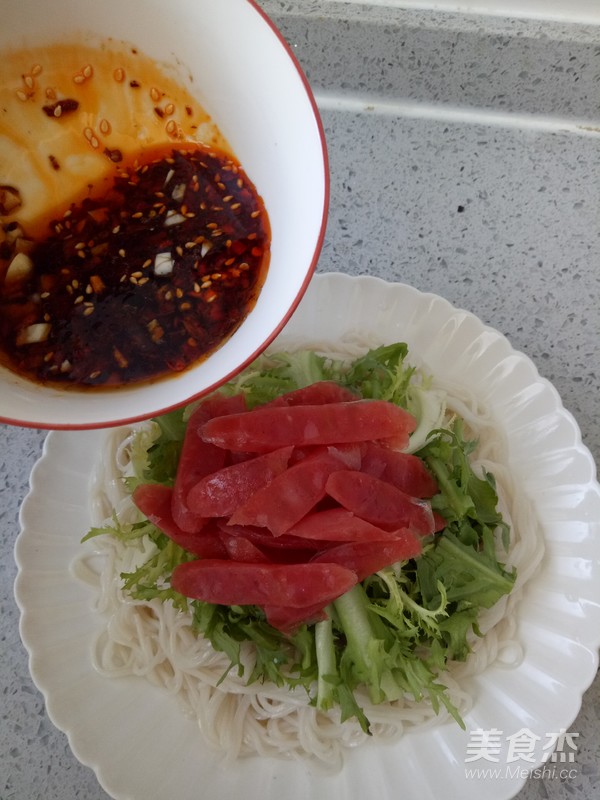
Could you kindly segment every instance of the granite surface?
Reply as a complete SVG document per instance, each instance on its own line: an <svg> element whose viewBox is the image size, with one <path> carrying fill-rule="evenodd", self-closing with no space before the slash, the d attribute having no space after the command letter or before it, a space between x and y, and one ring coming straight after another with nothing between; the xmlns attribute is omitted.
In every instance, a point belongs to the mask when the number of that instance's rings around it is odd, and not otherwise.
<svg viewBox="0 0 600 800"><path fill-rule="evenodd" d="M552 381L580 426L583 438L597 462L600 452L600 431L596 423L600 385L599 322L600 168L600 28L585 25L401 9L379 4L263 0L262 5L274 19L307 73L321 111L327 137L331 169L331 211L319 270L375 275L439 294L506 334L515 347L529 355L543 375ZM42 698L29 677L26 653L20 641L12 587L16 571L12 551L18 528L18 509L27 489L29 473L40 453L45 434L41 431L0 427L0 800L100 800L106 798L92 771L75 761L66 738L47 719ZM581 711L569 730L579 734L574 778L530 779L518 799L589 800L600 797L600 680L585 693Z"/></svg>

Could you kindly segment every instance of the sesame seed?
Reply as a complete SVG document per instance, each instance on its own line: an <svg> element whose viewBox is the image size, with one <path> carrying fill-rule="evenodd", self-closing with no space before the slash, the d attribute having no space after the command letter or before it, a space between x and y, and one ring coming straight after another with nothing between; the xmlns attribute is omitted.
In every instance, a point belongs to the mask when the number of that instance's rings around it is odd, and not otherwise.
<svg viewBox="0 0 600 800"><path fill-rule="evenodd" d="M89 379L94 379L98 377L101 373L101 371L100 370L96 370L89 374Z"/></svg>
<svg viewBox="0 0 600 800"><path fill-rule="evenodd" d="M130 216L133 217L131 218L137 219L141 218L143 215L143 213L141 212L136 212Z"/></svg>
<svg viewBox="0 0 600 800"><path fill-rule="evenodd" d="M33 65L31 69L31 73L33 76L37 76L41 74L42 72L42 67L41 65L37 63Z"/></svg>
<svg viewBox="0 0 600 800"><path fill-rule="evenodd" d="M168 103L170 104L167 104L164 110L164 112L166 116L170 116L174 113L175 109L175 107L173 103Z"/></svg>
<svg viewBox="0 0 600 800"><path fill-rule="evenodd" d="M23 77L23 81L26 87L30 89L34 89L34 80L32 76L30 75L24 75Z"/></svg>
<svg viewBox="0 0 600 800"><path fill-rule="evenodd" d="M222 198L224 202L229 202L233 199L233 195L228 195Z"/></svg>
<svg viewBox="0 0 600 800"><path fill-rule="evenodd" d="M211 279L213 280L217 280L221 278L221 273L217 272L216 272L211 275Z"/></svg>
<svg viewBox="0 0 600 800"><path fill-rule="evenodd" d="M178 287L176 290L176 296L179 300L180 299L183 297L183 291L182 289Z"/></svg>
<svg viewBox="0 0 600 800"><path fill-rule="evenodd" d="M79 73L77 73L77 74L73 76L73 82L78 85L84 83L86 79L83 74Z"/></svg>
<svg viewBox="0 0 600 800"><path fill-rule="evenodd" d="M191 241L185 243L185 248L187 249L191 249L195 247L197 242Z"/></svg>
<svg viewBox="0 0 600 800"><path fill-rule="evenodd" d="M83 312L84 315L87 316L91 315L94 311L94 307L93 306L91 307L86 307Z"/></svg>
<svg viewBox="0 0 600 800"><path fill-rule="evenodd" d="M44 299L50 296L50 292L46 292L48 291L41 293L40 297Z"/></svg>
<svg viewBox="0 0 600 800"><path fill-rule="evenodd" d="M166 300L171 300L172 298L172 293L169 289L164 295Z"/></svg>
<svg viewBox="0 0 600 800"><path fill-rule="evenodd" d="M206 299L206 302L211 303L216 299L217 295L217 294L213 292L209 294L208 293L205 299Z"/></svg>
<svg viewBox="0 0 600 800"><path fill-rule="evenodd" d="M77 251L77 256L83 259L87 258L86 257L86 255L84 251L80 250L81 251Z"/></svg>
<svg viewBox="0 0 600 800"><path fill-rule="evenodd" d="M137 271L132 273L132 277L139 278L140 278L144 275L143 274L141 271Z"/></svg>
<svg viewBox="0 0 600 800"><path fill-rule="evenodd" d="M183 256L183 249L182 247L178 245L175 249L176 249L176 252L180 257Z"/></svg>
<svg viewBox="0 0 600 800"><path fill-rule="evenodd" d="M96 149L99 147L99 141L94 135L90 141L91 146Z"/></svg>
<svg viewBox="0 0 600 800"><path fill-rule="evenodd" d="M210 280L206 280L201 284L200 288L203 289L209 288L212 284L212 281Z"/></svg>
<svg viewBox="0 0 600 800"><path fill-rule="evenodd" d="M153 263L152 260L153 259L148 259L143 263L142 268L144 269L148 267Z"/></svg>
<svg viewBox="0 0 600 800"><path fill-rule="evenodd" d="M199 293L201 288L199 284L196 281L193 286L194 290L194 292Z"/></svg>
<svg viewBox="0 0 600 800"><path fill-rule="evenodd" d="M261 213L260 210L256 210L250 214L251 218L256 218L261 215L259 214Z"/></svg>
<svg viewBox="0 0 600 800"><path fill-rule="evenodd" d="M126 253L126 251L122 248L120 249L119 249L118 253L120 257L125 257Z"/></svg>
<svg viewBox="0 0 600 800"><path fill-rule="evenodd" d="M79 282L77 279L73 279L71 283L74 289L79 288Z"/></svg>
<svg viewBox="0 0 600 800"><path fill-rule="evenodd" d="M185 311L189 310L191 308L191 304L187 301L180 304L180 310Z"/></svg>
<svg viewBox="0 0 600 800"><path fill-rule="evenodd" d="M153 102L155 102L155 103L159 101L161 97L161 93L160 92L156 87L152 87L150 90L150 96Z"/></svg>
<svg viewBox="0 0 600 800"><path fill-rule="evenodd" d="M104 119L102 119L99 124L100 132L104 135L109 135L112 129L110 124L108 120Z"/></svg>
<svg viewBox="0 0 600 800"><path fill-rule="evenodd" d="M138 281L137 278L132 275L129 279L132 284L137 285Z"/></svg>
<svg viewBox="0 0 600 800"><path fill-rule="evenodd" d="M138 280L138 285L140 286L145 284L149 281L149 277L145 276Z"/></svg>
<svg viewBox="0 0 600 800"><path fill-rule="evenodd" d="M17 90L16 93L17 98L23 102L27 101L28 97L26 93L21 90Z"/></svg>
<svg viewBox="0 0 600 800"><path fill-rule="evenodd" d="M47 99L52 100L56 100L57 95L56 94L55 90L51 87L47 87L45 90L45 95Z"/></svg>
<svg viewBox="0 0 600 800"><path fill-rule="evenodd" d="M112 232L113 234L117 234L120 230L120 225L116 225L118 226L113 227Z"/></svg>
<svg viewBox="0 0 600 800"><path fill-rule="evenodd" d="M93 67L89 64L88 64L83 68L82 72L83 76L88 79L93 76Z"/></svg>
<svg viewBox="0 0 600 800"><path fill-rule="evenodd" d="M86 247L86 246L85 242L80 242L75 245L75 250L80 250Z"/></svg>
<svg viewBox="0 0 600 800"><path fill-rule="evenodd" d="M87 127L83 129L83 133L84 137L89 141L91 141L94 136L93 128Z"/></svg>
<svg viewBox="0 0 600 800"><path fill-rule="evenodd" d="M54 109L53 113L54 117L60 117L62 113L62 107L59 103Z"/></svg>
<svg viewBox="0 0 600 800"><path fill-rule="evenodd" d="M113 75L115 81L119 82L123 82L125 78L125 73L124 69L119 67L114 70Z"/></svg>
<svg viewBox="0 0 600 800"><path fill-rule="evenodd" d="M79 295L74 301L75 306L76 305L82 303L84 299L84 297L83 295Z"/></svg>
<svg viewBox="0 0 600 800"><path fill-rule="evenodd" d="M115 360L120 367L124 369L125 367L129 366L129 363L123 354L118 347L113 347L113 355L115 358Z"/></svg>
<svg viewBox="0 0 600 800"><path fill-rule="evenodd" d="M238 202L233 204L232 203L231 208L232 210L236 210L241 207L241 203Z"/></svg>
<svg viewBox="0 0 600 800"><path fill-rule="evenodd" d="M173 136L176 134L177 126L174 120L170 120L167 124L165 128L166 132L169 136Z"/></svg>

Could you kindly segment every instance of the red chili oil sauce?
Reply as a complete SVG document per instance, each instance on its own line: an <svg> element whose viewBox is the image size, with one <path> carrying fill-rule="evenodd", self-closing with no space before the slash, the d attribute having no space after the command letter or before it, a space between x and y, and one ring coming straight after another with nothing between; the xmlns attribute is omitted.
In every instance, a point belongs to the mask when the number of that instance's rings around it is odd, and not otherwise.
<svg viewBox="0 0 600 800"><path fill-rule="evenodd" d="M208 356L236 330L253 307L268 270L270 238L269 220L261 199L240 165L230 156L208 146L179 144L151 150L130 164L118 163L112 184L98 196L92 192L51 219L46 237L37 237L27 255L33 264L25 278L6 282L0 294L0 358L15 372L36 381L83 387L111 387L154 379L183 370Z"/></svg>
<svg viewBox="0 0 600 800"><path fill-rule="evenodd" d="M96 42L73 42L3 52L0 69L0 363L27 378L68 387L100 389L150 380L178 372L208 356L235 331L255 303L269 265L270 224L262 201L214 121L196 99L191 76L182 64L156 62L130 43L109 39Z"/></svg>

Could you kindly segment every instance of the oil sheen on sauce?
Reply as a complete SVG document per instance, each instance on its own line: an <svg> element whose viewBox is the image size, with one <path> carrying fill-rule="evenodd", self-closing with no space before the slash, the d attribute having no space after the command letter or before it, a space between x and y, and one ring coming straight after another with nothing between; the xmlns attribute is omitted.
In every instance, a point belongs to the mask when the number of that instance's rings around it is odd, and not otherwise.
<svg viewBox="0 0 600 800"><path fill-rule="evenodd" d="M268 270L270 235L268 217L260 196L215 125L182 83L131 46L109 42L100 48L64 45L8 54L0 69L0 362L29 379L77 387L114 387L177 373L210 354L237 329L254 304Z"/></svg>

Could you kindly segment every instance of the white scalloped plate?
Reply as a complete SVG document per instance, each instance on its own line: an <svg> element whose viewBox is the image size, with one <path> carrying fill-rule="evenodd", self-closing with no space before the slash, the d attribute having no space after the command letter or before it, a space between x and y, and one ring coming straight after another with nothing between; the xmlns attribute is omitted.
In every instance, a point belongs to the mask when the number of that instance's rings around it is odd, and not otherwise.
<svg viewBox="0 0 600 800"><path fill-rule="evenodd" d="M358 798L429 800L445 797L467 800L507 800L518 792L525 780L521 775L482 782L464 776L469 730L496 728L512 734L524 727L540 736L569 727L597 670L600 641L600 493L591 456L581 442L579 429L552 386L540 376L528 358L514 350L503 336L439 297L399 284L332 274L315 277L301 305L276 344L335 342L352 332L377 338L382 344L403 339L433 373L465 383L490 406L509 436L511 467L535 505L546 539L546 552L540 573L529 583L519 610L519 634L525 643L525 657L517 668L490 667L472 682L476 703L466 720L466 733L452 722L406 736L395 745L368 745L350 752L342 772L332 776L313 771L308 763L248 758L225 770L203 742L195 723L184 718L174 701L139 678L106 680L94 672L90 659L91 641L103 622L92 612L90 590L71 576L69 565L90 522L89 495L90 478L105 432L51 432L42 457L32 472L30 492L23 505L15 552L19 570L14 591L21 611L21 636L29 653L32 678L43 693L51 720L66 733L77 759L93 768L106 791L119 800L153 800L166 797L187 800L244 797L248 800Z"/></svg>

